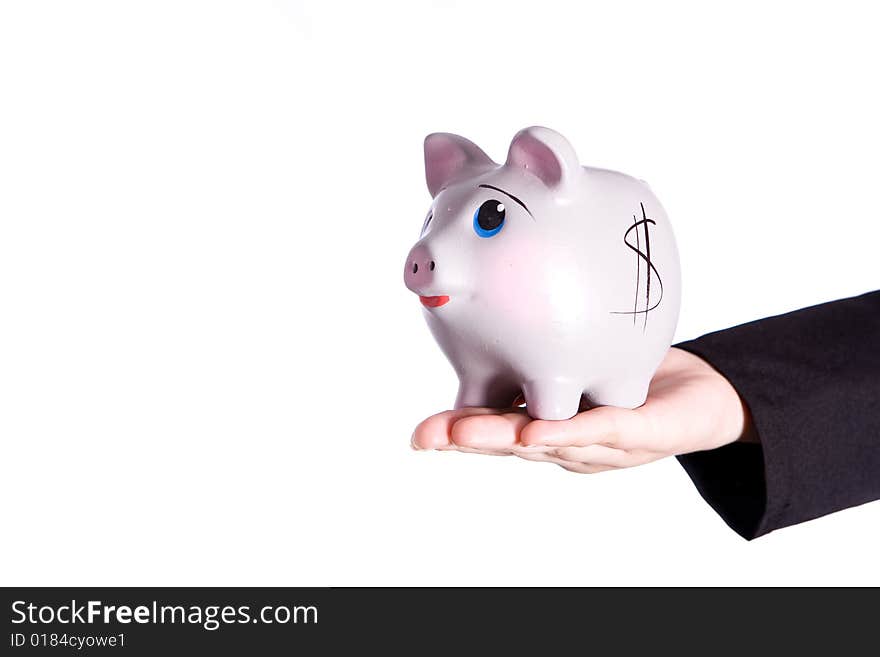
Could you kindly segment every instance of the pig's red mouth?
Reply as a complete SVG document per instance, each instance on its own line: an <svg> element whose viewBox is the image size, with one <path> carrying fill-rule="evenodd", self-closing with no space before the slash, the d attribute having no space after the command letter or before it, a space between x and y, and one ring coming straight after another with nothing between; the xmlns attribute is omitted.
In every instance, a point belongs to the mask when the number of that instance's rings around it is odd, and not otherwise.
<svg viewBox="0 0 880 657"><path fill-rule="evenodd" d="M447 303L450 299L450 297L446 295L436 296L421 296L420 294L419 299L422 304L427 307L434 308L439 307Z"/></svg>

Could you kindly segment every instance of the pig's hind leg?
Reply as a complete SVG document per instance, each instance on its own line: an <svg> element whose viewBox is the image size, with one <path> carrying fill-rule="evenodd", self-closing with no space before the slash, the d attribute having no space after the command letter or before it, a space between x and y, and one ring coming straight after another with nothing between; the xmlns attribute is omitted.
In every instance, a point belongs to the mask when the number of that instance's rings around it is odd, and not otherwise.
<svg viewBox="0 0 880 657"><path fill-rule="evenodd" d="M531 381L523 384L523 392L526 402L526 410L532 418L544 420L566 420L576 415L579 409L582 393L582 385L566 380L555 379L551 380Z"/></svg>
<svg viewBox="0 0 880 657"><path fill-rule="evenodd" d="M646 401L650 380L644 381L635 381L631 380L619 381L595 387L584 392L585 396L591 406L612 406L629 409L634 409L643 405Z"/></svg>

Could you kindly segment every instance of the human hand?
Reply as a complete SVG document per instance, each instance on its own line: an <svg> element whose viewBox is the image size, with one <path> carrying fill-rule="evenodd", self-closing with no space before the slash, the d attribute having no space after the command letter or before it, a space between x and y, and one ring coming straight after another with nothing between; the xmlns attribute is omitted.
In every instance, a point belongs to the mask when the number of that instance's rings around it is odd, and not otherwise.
<svg viewBox="0 0 880 657"><path fill-rule="evenodd" d="M607 406L585 411L566 421L531 420L523 408L496 409L482 408L466 408L434 414L418 425L411 439L416 450L453 450L494 455L515 455L528 460L552 462L574 472L592 473L644 464L668 456L716 448L738 440L754 441L748 410L733 387L721 374L700 358L683 350L671 348L653 378L645 405L632 410Z"/></svg>

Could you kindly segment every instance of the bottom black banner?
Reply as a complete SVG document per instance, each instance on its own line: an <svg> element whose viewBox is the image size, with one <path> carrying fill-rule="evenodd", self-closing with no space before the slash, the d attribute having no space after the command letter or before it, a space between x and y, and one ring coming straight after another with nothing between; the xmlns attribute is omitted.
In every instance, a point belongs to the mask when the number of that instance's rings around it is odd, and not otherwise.
<svg viewBox="0 0 880 657"><path fill-rule="evenodd" d="M188 655L194 651L245 654L334 654L402 648L411 652L443 649L470 652L477 648L499 650L507 646L540 651L608 647L620 649L696 648L701 651L719 649L767 647L775 636L787 652L804 642L812 651L858 645L875 621L879 597L876 590L732 589L625 589L285 588L7 588L2 590L5 635L0 650L3 655L67 654Z"/></svg>

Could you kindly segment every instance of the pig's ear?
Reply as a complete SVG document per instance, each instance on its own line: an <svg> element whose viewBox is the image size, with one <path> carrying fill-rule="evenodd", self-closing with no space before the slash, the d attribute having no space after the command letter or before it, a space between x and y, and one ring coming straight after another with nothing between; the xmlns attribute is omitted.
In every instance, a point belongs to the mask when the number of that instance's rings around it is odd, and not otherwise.
<svg viewBox="0 0 880 657"><path fill-rule="evenodd" d="M506 166L523 168L537 177L549 187L558 186L581 168L574 149L562 135L547 128L536 126L522 130L513 138L509 149Z"/></svg>
<svg viewBox="0 0 880 657"><path fill-rule="evenodd" d="M425 168L427 185L433 197L454 178L458 177L470 170L493 165L492 161L480 148L470 141L457 135L446 133L433 133L426 137L424 143Z"/></svg>

